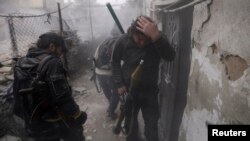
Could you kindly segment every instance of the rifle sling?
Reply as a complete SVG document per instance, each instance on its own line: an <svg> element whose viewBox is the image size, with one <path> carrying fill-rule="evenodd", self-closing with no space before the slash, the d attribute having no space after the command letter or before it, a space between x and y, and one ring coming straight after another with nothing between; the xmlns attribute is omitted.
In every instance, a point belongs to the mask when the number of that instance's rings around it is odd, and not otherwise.
<svg viewBox="0 0 250 141"><path fill-rule="evenodd" d="M35 108L32 112L31 118L30 119L30 123L31 123L38 120L41 116L46 110L48 108L49 104L50 103L46 102L46 100L41 101L39 104L37 104ZM42 72L43 68L48 61L53 58L51 55L48 55L44 57L39 63L36 72L37 70L37 75L34 82L32 83L35 83L39 81L40 81L41 77L42 78L44 72L43 70Z"/></svg>

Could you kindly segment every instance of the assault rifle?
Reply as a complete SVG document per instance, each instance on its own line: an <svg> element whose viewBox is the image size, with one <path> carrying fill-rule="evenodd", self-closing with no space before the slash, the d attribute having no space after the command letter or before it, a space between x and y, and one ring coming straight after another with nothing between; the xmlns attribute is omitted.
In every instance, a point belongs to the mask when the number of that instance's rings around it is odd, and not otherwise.
<svg viewBox="0 0 250 141"><path fill-rule="evenodd" d="M122 128L122 123L124 120L125 116L126 104L128 103L127 99L128 93L124 93L124 95L120 96L120 114L116 125L113 129L113 133L116 134L118 134L122 131L124 133L126 132L124 128L123 126Z"/></svg>
<svg viewBox="0 0 250 141"><path fill-rule="evenodd" d="M134 71L131 76L130 86L128 90L128 93L125 93L121 98L121 106L120 108L121 112L118 119L116 126L113 128L113 132L114 134L118 134L122 131L127 135L129 135L131 133L133 126L133 122L135 117L134 116L134 110L133 96L133 92L134 88L138 87L139 82L141 78L141 76L142 66L144 61L142 59L139 64ZM125 127L126 128L122 127L122 123L124 119L125 121Z"/></svg>

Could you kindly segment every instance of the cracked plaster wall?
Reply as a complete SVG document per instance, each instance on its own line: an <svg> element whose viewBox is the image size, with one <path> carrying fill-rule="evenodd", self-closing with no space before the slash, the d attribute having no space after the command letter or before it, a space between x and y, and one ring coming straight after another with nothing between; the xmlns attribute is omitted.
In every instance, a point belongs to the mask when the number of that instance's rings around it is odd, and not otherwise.
<svg viewBox="0 0 250 141"><path fill-rule="evenodd" d="M250 70L249 66L250 62L250 39L250 19L249 15L250 11L250 1L246 0L209 0L194 7L192 34L192 59L189 80L188 95L187 104L182 121L179 137L179 141L207 141L207 124L250 124L250 75Z"/></svg>

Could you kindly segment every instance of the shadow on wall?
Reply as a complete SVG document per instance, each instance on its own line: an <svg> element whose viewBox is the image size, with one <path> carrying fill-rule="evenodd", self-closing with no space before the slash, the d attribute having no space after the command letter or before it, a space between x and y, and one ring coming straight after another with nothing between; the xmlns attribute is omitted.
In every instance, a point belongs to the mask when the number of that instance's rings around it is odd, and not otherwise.
<svg viewBox="0 0 250 141"><path fill-rule="evenodd" d="M160 88L160 110L161 114L160 121L160 133L159 131L161 141L178 141L179 132L179 128L181 124L184 111L187 102L187 98L188 80L190 68L191 60L191 33L193 18L193 7L181 11L173 13L165 13L162 15L164 23L163 31L168 35L168 39L173 39L171 44L176 50L176 58L174 62L170 63L164 63L162 67L161 79ZM169 75L170 73L170 81L167 81Z"/></svg>

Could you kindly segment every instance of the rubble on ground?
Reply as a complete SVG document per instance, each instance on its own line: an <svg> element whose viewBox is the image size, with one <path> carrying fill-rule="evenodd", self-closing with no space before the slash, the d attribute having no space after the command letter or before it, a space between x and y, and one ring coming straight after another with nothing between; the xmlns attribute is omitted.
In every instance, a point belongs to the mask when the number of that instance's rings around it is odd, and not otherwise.
<svg viewBox="0 0 250 141"><path fill-rule="evenodd" d="M83 95L87 93L87 89L84 87L72 87L72 93L74 97L81 95Z"/></svg>
<svg viewBox="0 0 250 141"><path fill-rule="evenodd" d="M13 80L14 80L13 76L13 72L12 65L13 61L9 58L8 59L8 55L5 55L5 59L2 55L0 58L0 104L0 138L4 139L8 139L10 138L15 139L13 138L18 139L17 135L19 137L23 129L23 127L19 121L17 121L13 114L13 96L11 95L12 91Z"/></svg>

